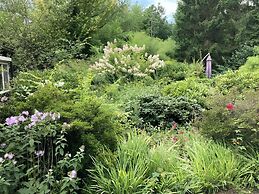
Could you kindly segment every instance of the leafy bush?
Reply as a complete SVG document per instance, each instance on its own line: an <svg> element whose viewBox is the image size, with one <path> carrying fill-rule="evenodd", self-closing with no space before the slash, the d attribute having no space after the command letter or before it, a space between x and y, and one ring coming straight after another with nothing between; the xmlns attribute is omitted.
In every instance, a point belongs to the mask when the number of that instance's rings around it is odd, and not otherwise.
<svg viewBox="0 0 259 194"><path fill-rule="evenodd" d="M238 89L239 93L247 89L258 89L259 85L259 68L258 70L259 64L259 56L254 56L256 57L249 57L246 63L242 66L236 71L228 71L227 73L218 76L213 80L216 88L221 92L227 94L230 90L230 89L234 88Z"/></svg>
<svg viewBox="0 0 259 194"><path fill-rule="evenodd" d="M226 60L226 64L232 69L237 69L246 62L247 58L254 55L254 49L253 47L246 44L244 45L243 45L234 52L230 58Z"/></svg>
<svg viewBox="0 0 259 194"><path fill-rule="evenodd" d="M164 41L158 38L148 36L146 33L142 32L134 32L129 35L129 44L141 46L145 45L146 51L152 55L159 54L160 58L164 60L169 60L172 58L173 58L176 46L175 41L171 39L164 40Z"/></svg>
<svg viewBox="0 0 259 194"><path fill-rule="evenodd" d="M117 135L121 128L117 120L117 113L111 107L105 104L98 98L89 94L87 90L82 88L69 92L50 83L41 87L24 101L11 101L1 110L6 110L9 115L23 110L27 110L33 112L35 109L41 111L51 111L58 112L62 114L61 120L66 123L70 123L71 126L67 132L66 136L68 143L67 149L73 154L75 154L81 145L85 145L85 156L83 162L84 167L91 164L90 156L98 155L104 146L111 149L116 149Z"/></svg>
<svg viewBox="0 0 259 194"><path fill-rule="evenodd" d="M104 76L108 82L114 82L121 78L125 78L125 79L130 81L139 78L149 76L147 75L155 76L156 70L164 66L164 62L159 59L159 55L148 55L147 53L143 53L145 49L144 47L131 46L125 45L121 48L116 47L115 43L109 43L108 41L108 45L104 47L104 55L102 59L101 59L90 67L93 71L95 71L100 75Z"/></svg>
<svg viewBox="0 0 259 194"><path fill-rule="evenodd" d="M72 98L70 94L68 94L62 90L50 83L37 86L37 90L32 93L25 99L21 100L15 95L11 95L9 101L5 103L5 105L1 107L1 109L0 120L3 122L5 118L10 116L11 115L20 114L18 113L24 110L27 110L32 113L36 108L36 110L45 111L52 111L52 108L55 107L60 106L60 104L65 102L69 100L69 98Z"/></svg>
<svg viewBox="0 0 259 194"><path fill-rule="evenodd" d="M12 84L13 91L12 92L14 97L18 100L23 100L27 98L35 92L38 88L39 87L45 84L49 73L51 72L49 71L42 72L37 70L35 71L21 72L13 79Z"/></svg>
<svg viewBox="0 0 259 194"><path fill-rule="evenodd" d="M219 141L225 141L240 148L244 148L251 145L258 148L259 141L257 137L259 132L258 127L259 120L258 119L259 101L258 97L259 93L258 91L248 91L243 93L243 97L234 92L224 96L224 95L219 94L213 97L210 101L208 105L210 109L203 112L202 120L198 122L201 128L201 132L205 135Z"/></svg>
<svg viewBox="0 0 259 194"><path fill-rule="evenodd" d="M204 105L206 97L212 94L212 92L210 89L209 82L206 80L190 78L187 79L182 81L174 82L164 87L163 92L164 95L167 95L175 97L185 96L186 97L193 100L196 100L198 104Z"/></svg>
<svg viewBox="0 0 259 194"><path fill-rule="evenodd" d="M239 68L239 71L244 72L255 72L257 71L258 73L259 69L259 55L251 57L250 58L249 56L245 64Z"/></svg>
<svg viewBox="0 0 259 194"><path fill-rule="evenodd" d="M168 79L174 81L183 80L187 77L188 65L184 63L180 63L175 61L165 61L165 66L163 68L159 69L157 73L159 78L164 79Z"/></svg>
<svg viewBox="0 0 259 194"><path fill-rule="evenodd" d="M204 72L204 68L202 64L198 63L186 64L188 63L182 63L174 61L166 61L165 64L165 66L161 68L157 71L157 76L161 79L170 82L175 81L179 81L183 80L187 78L204 78L205 76Z"/></svg>
<svg viewBox="0 0 259 194"><path fill-rule="evenodd" d="M201 106L192 100L181 96L177 98L171 97L166 97L155 95L143 95L138 98L136 102L131 104L128 111L131 111L133 119L137 117L140 126L144 126L150 124L153 126L158 126L168 128L166 127L171 127L172 123L175 122L181 124L186 124L193 120L197 116L201 113Z"/></svg>
<svg viewBox="0 0 259 194"><path fill-rule="evenodd" d="M249 72L240 72L228 71L228 72L222 75L218 76L213 80L215 85L216 90L217 89L221 92L225 94L229 92L230 90L235 88L240 92L241 92L247 89L257 89L259 84L259 72L253 72L255 73Z"/></svg>
<svg viewBox="0 0 259 194"><path fill-rule="evenodd" d="M65 62L58 64L56 64L54 68L51 72L50 78L51 82L55 84L57 86L63 89L69 90L74 89L78 87L80 83L80 80L87 74L88 70L89 62L82 60L71 60L66 63Z"/></svg>

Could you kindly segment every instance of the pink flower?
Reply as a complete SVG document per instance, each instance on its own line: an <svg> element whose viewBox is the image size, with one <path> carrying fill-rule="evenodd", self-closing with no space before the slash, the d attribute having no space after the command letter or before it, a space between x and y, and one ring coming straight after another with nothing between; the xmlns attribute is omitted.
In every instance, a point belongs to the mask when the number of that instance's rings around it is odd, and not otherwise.
<svg viewBox="0 0 259 194"><path fill-rule="evenodd" d="M226 106L227 110L231 111L234 110L234 105L232 103L228 103Z"/></svg>

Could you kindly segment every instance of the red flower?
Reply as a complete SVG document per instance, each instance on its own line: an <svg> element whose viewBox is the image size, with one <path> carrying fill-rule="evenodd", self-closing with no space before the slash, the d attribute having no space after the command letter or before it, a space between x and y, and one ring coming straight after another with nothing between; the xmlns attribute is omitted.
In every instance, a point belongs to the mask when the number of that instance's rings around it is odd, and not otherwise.
<svg viewBox="0 0 259 194"><path fill-rule="evenodd" d="M173 130L177 128L177 124L178 123L174 122L173 121L171 129Z"/></svg>
<svg viewBox="0 0 259 194"><path fill-rule="evenodd" d="M184 131L179 131L178 133L182 135L183 133L184 135Z"/></svg>
<svg viewBox="0 0 259 194"><path fill-rule="evenodd" d="M232 103L228 103L226 106L227 110L231 110L229 111L234 110L234 105Z"/></svg>
<svg viewBox="0 0 259 194"><path fill-rule="evenodd" d="M172 142L175 143L178 141L178 138L175 136L171 138Z"/></svg>

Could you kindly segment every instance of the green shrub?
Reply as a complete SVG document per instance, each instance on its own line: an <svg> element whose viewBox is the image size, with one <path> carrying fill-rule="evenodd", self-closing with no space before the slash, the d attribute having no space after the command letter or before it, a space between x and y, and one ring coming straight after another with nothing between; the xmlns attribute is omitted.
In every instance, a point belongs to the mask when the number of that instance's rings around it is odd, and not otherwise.
<svg viewBox="0 0 259 194"><path fill-rule="evenodd" d="M136 101L131 103L131 106L128 107L127 111L131 112L131 116L134 120L138 119L139 123L138 124L142 127L147 125L158 126L165 128L171 127L173 122L176 122L180 124L187 124L193 120L197 116L201 113L201 106L192 100L181 96L177 98L171 97L166 96L166 97L155 95L144 95L139 97Z"/></svg>
<svg viewBox="0 0 259 194"><path fill-rule="evenodd" d="M56 64L54 68L51 72L50 80L51 78L51 80L56 86L66 90L73 89L78 87L80 83L80 79L86 74L87 74L88 69L88 65L86 61L80 60L75 61L71 60L69 62L65 63Z"/></svg>
<svg viewBox="0 0 259 194"><path fill-rule="evenodd" d="M24 101L10 101L10 106L6 105L4 110L8 110L8 113L17 112L24 110L28 110L32 113L35 109L39 111L52 111L62 113L61 121L68 123L72 126L68 129L66 137L68 142L68 150L73 154L75 154L81 145L85 145L86 149L85 150L84 166L90 165L91 161L90 156L98 155L104 146L113 150L116 148L117 134L120 130L120 126L116 120L117 114L114 109L104 103L96 97L89 94L87 90L82 91L83 86L77 91L69 92L62 90L62 89L51 84L47 84L38 88L38 90L31 95Z"/></svg>
<svg viewBox="0 0 259 194"><path fill-rule="evenodd" d="M203 78L205 77L204 68L202 64L198 63L186 64L188 63L182 63L174 61L165 61L165 66L161 68L157 71L157 76L158 78L166 80L170 82L173 81L178 81L183 80L187 78Z"/></svg>
<svg viewBox="0 0 259 194"><path fill-rule="evenodd" d="M45 84L49 77L50 71L44 71L44 72L35 70L37 71L33 71L23 72L19 73L12 81L12 95L18 100L23 100L27 98L35 92L38 88L39 87Z"/></svg>
<svg viewBox="0 0 259 194"><path fill-rule="evenodd" d="M53 84L49 83L50 84L46 84L39 86L38 86L37 90L25 99L21 100L17 96L13 95L10 96L10 100L3 106L1 108L1 115L0 113L1 121L3 122L5 118L14 115L18 114L24 110L31 112L29 113L33 113L35 109L41 111L52 111L52 108L58 106L62 103L66 102L70 97L71 99L71 95L66 93L62 90L54 86Z"/></svg>
<svg viewBox="0 0 259 194"><path fill-rule="evenodd" d="M244 148L251 145L258 148L259 141L258 140L259 127L258 126L259 120L258 116L259 106L259 98L258 100L259 91L248 91L244 92L242 96L238 96L238 93L234 92L224 96L224 95L219 94L213 97L208 104L209 110L206 110L203 114L201 121L198 122L201 128L201 132L205 135L213 138L218 141L225 141L240 148Z"/></svg>
<svg viewBox="0 0 259 194"><path fill-rule="evenodd" d="M249 56L245 64L239 68L239 71L244 72L253 72L257 71L258 73L259 69L259 55L251 57L250 58Z"/></svg>
<svg viewBox="0 0 259 194"><path fill-rule="evenodd" d="M184 63L180 63L175 61L165 61L165 66L162 68L158 70L157 74L160 79L168 79L174 81L183 80L187 77L188 65Z"/></svg>
<svg viewBox="0 0 259 194"><path fill-rule="evenodd" d="M142 32L135 32L129 35L129 44L134 45L142 46L145 45L146 51L151 54L154 55L159 54L160 58L164 60L169 60L172 58L173 58L176 46L175 41L171 39L164 40L164 41L158 38L148 36L146 33Z"/></svg>
<svg viewBox="0 0 259 194"><path fill-rule="evenodd" d="M121 85L116 83L105 86L102 90L104 96L105 96L110 100L123 107L127 107L130 102L135 100L140 96L142 96L146 94L155 94L159 95L161 93L160 91L163 85L157 82L156 82L152 79L147 81L147 83L145 83L144 79L143 81L133 82L127 84Z"/></svg>
<svg viewBox="0 0 259 194"><path fill-rule="evenodd" d="M230 90L230 89L234 88L238 89L239 93L247 89L258 89L259 85L259 68L258 70L259 64L258 56L254 56L256 57L249 57L246 63L242 66L236 71L229 71L226 73L218 76L213 80L216 88L217 89L221 92L227 94Z"/></svg>
<svg viewBox="0 0 259 194"><path fill-rule="evenodd" d="M164 87L163 91L162 91L164 95L167 95L175 97L185 96L186 97L193 100L196 100L198 104L204 105L206 98L206 97L211 95L212 93L212 89L211 91L209 83L210 84L207 80L201 79L188 78L188 79L182 81L174 82Z"/></svg>

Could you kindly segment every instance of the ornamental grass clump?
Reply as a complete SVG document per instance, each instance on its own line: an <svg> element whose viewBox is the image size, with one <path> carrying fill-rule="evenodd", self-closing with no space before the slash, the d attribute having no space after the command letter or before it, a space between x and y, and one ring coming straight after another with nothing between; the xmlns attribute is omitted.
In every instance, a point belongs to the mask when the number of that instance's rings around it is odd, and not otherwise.
<svg viewBox="0 0 259 194"><path fill-rule="evenodd" d="M147 136L141 135L128 135L128 139L123 141L118 148L117 152L113 155L109 155L105 157L101 158L101 160L95 160L94 170L91 171L91 176L94 182L91 188L93 192L98 193L105 193L124 194L131 193L140 194L149 193L151 186L152 180L148 179L147 176L148 166L150 162L147 158L148 158L148 145L150 140Z"/></svg>
<svg viewBox="0 0 259 194"><path fill-rule="evenodd" d="M202 192L207 193L214 193L214 192L234 187L236 178L239 174L238 170L240 166L239 158L229 149L222 145L214 143L213 141L207 140L201 137L197 137L188 142L187 143L185 148L188 158L188 171L192 178L192 182L196 185L195 192L194 193Z"/></svg>
<svg viewBox="0 0 259 194"><path fill-rule="evenodd" d="M163 67L165 65L163 61L159 59L159 55L149 55L148 53L144 53L145 51L145 46L141 47L136 46L130 46L126 44L120 48L116 46L116 41L112 42L113 43L108 42L104 49L104 53L103 57L96 62L89 68L99 75L106 76L110 82L114 82L119 79L123 77L130 81L139 78L149 76L156 76L156 70Z"/></svg>

